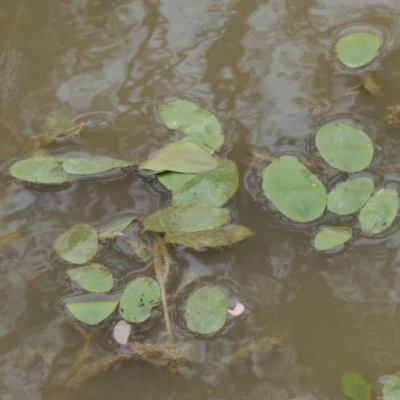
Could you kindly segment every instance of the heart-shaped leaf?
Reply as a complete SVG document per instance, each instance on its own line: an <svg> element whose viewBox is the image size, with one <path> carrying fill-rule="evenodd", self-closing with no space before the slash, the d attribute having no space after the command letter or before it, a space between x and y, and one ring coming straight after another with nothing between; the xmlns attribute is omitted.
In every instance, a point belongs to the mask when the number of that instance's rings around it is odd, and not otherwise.
<svg viewBox="0 0 400 400"><path fill-rule="evenodd" d="M70 278L75 281L84 289L88 291L95 292L106 292L112 289L113 283L113 277L110 271L104 266L96 263L93 263L88 265L68 270L67 273Z"/></svg>
<svg viewBox="0 0 400 400"><path fill-rule="evenodd" d="M366 380L362 374L353 371L349 371L344 373L341 380L343 388L345 394L350 397L354 400L371 400L371 387L370 383Z"/></svg>
<svg viewBox="0 0 400 400"><path fill-rule="evenodd" d="M397 372L397 373L389 377L386 381L383 387L383 399L386 400L399 400L400 398L400 372Z"/></svg>
<svg viewBox="0 0 400 400"><path fill-rule="evenodd" d="M67 158L63 163L63 168L67 173L77 175L86 175L95 174L107 171L115 168L119 168L136 165L138 162L130 162L116 159L108 158L97 157L87 158L80 157L78 158Z"/></svg>
<svg viewBox="0 0 400 400"><path fill-rule="evenodd" d="M320 230L317 234L314 240L314 245L316 249L320 251L327 250L331 249L344 243L349 240L352 236L352 229L349 227L336 227L326 227Z"/></svg>
<svg viewBox="0 0 400 400"><path fill-rule="evenodd" d="M80 321L89 325L95 325L107 318L114 310L119 302L117 301L91 301L89 302L67 303L66 305L69 311Z"/></svg>
<svg viewBox="0 0 400 400"><path fill-rule="evenodd" d="M318 178L314 175L294 157L290 156L282 156L277 161L270 164L263 172L263 189L267 197L276 207L279 211L287 217L295 221L302 222L306 222L314 220L322 214L326 206L327 197L325 188Z"/></svg>

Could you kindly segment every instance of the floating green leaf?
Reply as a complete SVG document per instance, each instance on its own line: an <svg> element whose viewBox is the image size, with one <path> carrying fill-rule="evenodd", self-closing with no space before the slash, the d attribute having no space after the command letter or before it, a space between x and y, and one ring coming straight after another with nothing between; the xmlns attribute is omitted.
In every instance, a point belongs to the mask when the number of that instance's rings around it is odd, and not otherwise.
<svg viewBox="0 0 400 400"><path fill-rule="evenodd" d="M192 294L190 296L187 303L185 316L186 318L188 328L197 333L204 334L208 334L216 332L222 328L226 321L227 308L225 295L218 289L214 287L204 286L197 290Z"/></svg>
<svg viewBox="0 0 400 400"><path fill-rule="evenodd" d="M118 236L132 223L133 219L131 218L127 220L114 225L107 229L98 233L98 237L100 240L111 239L117 236Z"/></svg>
<svg viewBox="0 0 400 400"><path fill-rule="evenodd" d="M185 173L196 173L208 171L217 168L218 164L217 160L197 145L192 143L182 143L176 142L168 145L159 151L151 158L140 165L140 168L150 170L156 172L171 171Z"/></svg>
<svg viewBox="0 0 400 400"><path fill-rule="evenodd" d="M327 250L331 249L344 243L349 240L352 236L352 229L349 227L336 227L326 227L320 230L317 234L314 240L314 245L316 249L320 251Z"/></svg>
<svg viewBox="0 0 400 400"><path fill-rule="evenodd" d="M120 302L120 314L127 322L142 322L150 317L152 308L160 301L161 295L160 288L157 282L153 279L149 277L139 277L128 284L123 293Z"/></svg>
<svg viewBox="0 0 400 400"><path fill-rule="evenodd" d="M389 228L397 214L399 203L399 199L397 191L393 189L381 189L374 192L366 204L361 210L359 215L359 219L362 232L367 235L375 235Z"/></svg>
<svg viewBox="0 0 400 400"><path fill-rule="evenodd" d="M66 130L74 127L75 125L73 121L68 117L62 114L53 114L46 117L46 124L48 129L56 131Z"/></svg>
<svg viewBox="0 0 400 400"><path fill-rule="evenodd" d="M376 55L381 45L381 41L379 37L371 33L365 32L356 32L343 37L336 43L336 50L340 61L345 65L351 68L356 68L361 67L369 63Z"/></svg>
<svg viewBox="0 0 400 400"><path fill-rule="evenodd" d="M165 239L167 243L180 244L192 248L196 248L213 247L217 248L231 245L238 242L246 239L252 235L251 229L238 225L229 224L215 229L198 232L187 232L183 233L175 232L170 232L165 235Z"/></svg>
<svg viewBox="0 0 400 400"><path fill-rule="evenodd" d="M322 157L330 166L346 172L357 172L363 170L371 163L373 156L373 147L371 139L363 132L349 125L341 123L328 123L319 129L316 135L316 145Z"/></svg>
<svg viewBox="0 0 400 400"><path fill-rule="evenodd" d="M217 149L223 145L224 141L224 136L220 134L219 135L215 135L208 133L201 134L193 134L189 135L182 139L177 142L182 143L193 143L201 147L207 152L211 154Z"/></svg>
<svg viewBox="0 0 400 400"><path fill-rule="evenodd" d="M386 381L383 387L383 399L386 400L399 400L400 398L400 372L397 372L397 373L389 377Z"/></svg>
<svg viewBox="0 0 400 400"><path fill-rule="evenodd" d="M98 237L94 228L87 224L78 224L63 234L59 236L55 243L55 250L60 257L71 263L78 264L83 264L88 262L93 258L97 251L98 245Z"/></svg>
<svg viewBox="0 0 400 400"><path fill-rule="evenodd" d="M270 164L263 172L263 189L268 199L276 206L279 211L287 217L295 221L302 222L306 222L314 220L322 214L326 206L327 197L325 188L318 178L314 175L294 157L290 156L282 156L277 161Z"/></svg>
<svg viewBox="0 0 400 400"><path fill-rule="evenodd" d="M353 179L340 184L333 189L328 195L328 199L327 206L328 210L339 215L346 215L354 213L363 207L366 203L374 190L374 183L369 177L361 177L359 178Z"/></svg>
<svg viewBox="0 0 400 400"><path fill-rule="evenodd" d="M88 158L78 157L80 158L67 158L63 163L63 168L67 173L77 175L86 175L95 174L107 171L115 168L119 168L136 165L136 162L130 162L116 159L96 157Z"/></svg>
<svg viewBox="0 0 400 400"><path fill-rule="evenodd" d="M95 292L106 292L112 289L113 283L113 277L110 271L104 266L96 263L93 263L88 265L68 270L67 273L70 278L75 281L84 289L88 291Z"/></svg>
<svg viewBox="0 0 400 400"><path fill-rule="evenodd" d="M67 303L66 305L69 311L79 320L84 323L91 325L95 325L102 321L110 315L114 310L118 303L118 301L93 301L91 302Z"/></svg>
<svg viewBox="0 0 400 400"><path fill-rule="evenodd" d="M152 254L151 251L148 246L138 240L134 241L125 238L120 239L129 246L132 250L141 260L146 262L146 261L150 260Z"/></svg>
<svg viewBox="0 0 400 400"><path fill-rule="evenodd" d="M192 205L166 208L153 213L144 220L144 225L146 229L158 232L173 232L177 231L186 232L194 232L216 228L223 225L228 222L229 213L228 210L220 208L216 208L204 203L200 203Z"/></svg>
<svg viewBox="0 0 400 400"><path fill-rule="evenodd" d="M71 178L67 176L62 167L62 163L65 159L61 159L52 157L35 157L28 159L22 160L11 166L10 171L11 175L16 178L29 182L45 184L60 184L71 181Z"/></svg>
<svg viewBox="0 0 400 400"><path fill-rule="evenodd" d="M228 200L237 191L239 184L239 174L235 163L229 160L223 159L218 159L219 167L214 170L198 174L179 189L173 192L172 203L174 206L194 204L197 203L207 203L215 207L219 207L225 204Z"/></svg>
<svg viewBox="0 0 400 400"><path fill-rule="evenodd" d="M371 387L370 383L366 380L362 374L356 372L350 371L346 371L343 375L341 380L343 388L345 394L350 397L354 400L371 400Z"/></svg>
<svg viewBox="0 0 400 400"><path fill-rule="evenodd" d="M157 177L161 184L162 184L168 189L172 191L180 189L184 184L188 182L196 176L196 174L189 174L174 172L165 172L158 174Z"/></svg>
<svg viewBox="0 0 400 400"><path fill-rule="evenodd" d="M182 131L187 134L208 133L215 135L220 134L220 126L218 120L213 114L206 110L197 106L188 100L180 99L169 103L160 105L158 107L159 114L168 128Z"/></svg>

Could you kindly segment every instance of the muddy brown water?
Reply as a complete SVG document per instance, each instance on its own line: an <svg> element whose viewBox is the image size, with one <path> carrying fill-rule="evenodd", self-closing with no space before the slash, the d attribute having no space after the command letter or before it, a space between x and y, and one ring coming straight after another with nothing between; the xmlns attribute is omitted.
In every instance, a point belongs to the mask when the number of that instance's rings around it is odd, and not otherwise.
<svg viewBox="0 0 400 400"><path fill-rule="evenodd" d="M300 400L345 399L340 381L344 371L360 371L373 385L373 398L379 398L385 377L400 370L400 288L399 221L374 239L357 235L340 250L321 254L312 249L312 238L325 219L308 224L294 224L278 214L261 192L261 170L266 164L249 156L248 150L277 155L290 154L302 157L316 153L311 137L325 121L352 121L369 133L377 148L375 163L379 166L400 164L400 131L383 127L381 120L387 107L399 103L399 12L396 0L270 0L217 0L111 1L81 0L17 0L0 3L0 157L1 247L0 286L0 398L6 400L32 399L247 399ZM65 277L67 266L55 257L52 246L56 237L81 221L99 228L131 215L143 217L170 204L170 194L153 181L134 170L81 181L55 189L20 183L7 174L11 163L33 154L33 136L46 129L45 120L49 114L62 113L79 122L104 117L107 127L94 128L70 142L43 146L48 153L58 155L94 154L139 160L180 135L165 128L156 113L156 105L178 98L186 98L212 111L221 121L226 142L219 155L235 160L240 170L240 189L227 205L233 220L254 230L253 238L225 250L196 252L183 248L173 249L174 271L168 288L173 332L180 341L192 344L198 352L195 361L183 374L136 359L117 362L72 390L65 377L85 347L84 333L93 334L89 342L91 362L122 351L112 338L112 327L118 319L116 315L94 328L85 328L83 333L69 323L64 301L83 293ZM239 299L247 309L239 318L230 317L223 331L209 338L198 338L186 330L182 321L182 304L173 295L194 279L219 285L232 300ZM339 64L332 49L340 34L364 28L381 36L383 45L378 58L365 69L373 69L383 95L375 97L363 89L357 96L342 94L359 83L359 77ZM152 274L152 265L142 265L134 256L112 247L102 249L96 258L112 269L116 281L113 293L118 294L134 275ZM400 170L380 168L372 174L376 185L400 189ZM134 329L136 340L153 342L163 324L158 310L151 323ZM220 362L250 344L254 345L242 360L229 367ZM265 337L276 337L285 347L261 345ZM328 176L323 183L334 185Z"/></svg>

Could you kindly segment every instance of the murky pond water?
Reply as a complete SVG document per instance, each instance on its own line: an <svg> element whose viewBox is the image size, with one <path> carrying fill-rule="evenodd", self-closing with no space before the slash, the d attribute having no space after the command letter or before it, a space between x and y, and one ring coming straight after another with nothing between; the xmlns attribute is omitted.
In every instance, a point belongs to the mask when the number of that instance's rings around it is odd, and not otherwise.
<svg viewBox="0 0 400 400"><path fill-rule="evenodd" d="M223 0L75 1L20 0L0 3L0 159L1 163L0 366L0 399L275 399L345 399L340 379L346 370L361 372L372 384L375 398L380 398L385 377L400 370L400 254L400 225L397 219L389 230L371 239L358 234L339 251L317 253L312 246L313 237L325 219L306 224L293 223L281 216L267 200L261 189L261 172L267 163L250 155L249 150L264 154L306 156L317 153L311 137L325 121L347 120L364 129L374 141L377 151L373 176L376 186L400 189L400 151L399 130L386 128L381 122L387 108L398 103L399 15L397 0L270 0ZM125 351L111 336L117 313L94 328L75 323L65 308L65 301L84 293L64 273L70 266L57 258L52 247L56 238L75 224L85 222L99 229L129 216L142 218L170 204L170 194L153 179L131 169L54 188L19 182L7 172L14 162L40 152L59 156L93 154L140 161L180 135L165 128L157 114L156 105L183 97L213 112L222 124L225 143L219 155L235 161L240 171L240 189L228 203L232 221L251 228L255 236L227 249L196 252L179 246L171 250L174 270L168 286L172 329L178 341L193 344L198 356L182 374L138 359L119 359L72 385L71 376L87 373L84 367ZM247 309L240 317L229 317L224 329L215 336L200 339L185 329L179 297L173 296L194 280L217 284L231 299L239 299ZM362 28L378 34L384 43L379 56L370 66L381 89L381 97L362 89L358 95L342 95L359 83L359 76L340 65L333 52L335 41L344 33ZM113 270L115 284L112 293L119 295L127 282L137 275L153 275L153 266L141 263L131 252L104 245L95 258ZM104 117L105 126L92 128L67 143L35 145L34 136L46 130L46 116L61 113L78 122ZM134 340L153 343L164 326L159 310L150 323L134 327ZM241 356L231 366L223 362L234 354ZM92 355L81 363L82 352ZM324 181L330 188L335 182Z"/></svg>

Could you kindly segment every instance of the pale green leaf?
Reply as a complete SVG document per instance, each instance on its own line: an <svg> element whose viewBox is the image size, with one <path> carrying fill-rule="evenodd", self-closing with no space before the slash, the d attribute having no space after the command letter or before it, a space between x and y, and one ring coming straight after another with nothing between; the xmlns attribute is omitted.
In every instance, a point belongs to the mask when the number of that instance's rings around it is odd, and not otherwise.
<svg viewBox="0 0 400 400"><path fill-rule="evenodd" d="M74 268L67 271L68 276L73 280L77 282L82 288L88 291L95 292L106 292L112 289L113 283L113 277L110 271L104 266L96 263L91 263L93 264L86 265L82 267Z"/></svg>
<svg viewBox="0 0 400 400"><path fill-rule="evenodd" d="M119 302L117 301L92 301L90 302L68 303L66 305L69 311L80 321L89 325L95 325L107 318L114 310Z"/></svg>
<svg viewBox="0 0 400 400"><path fill-rule="evenodd" d="M172 191L180 189L184 184L188 182L196 176L196 174L189 174L174 172L164 172L156 175L161 184L165 186L168 189Z"/></svg>
<svg viewBox="0 0 400 400"><path fill-rule="evenodd" d="M390 376L386 381L383 387L383 400L399 400L400 398L400 371L395 374Z"/></svg>
<svg viewBox="0 0 400 400"><path fill-rule="evenodd" d="M329 226L320 230L317 234L314 240L314 245L316 249L320 251L327 250L331 249L344 243L349 240L352 236L352 229L349 227L345 227Z"/></svg>
<svg viewBox="0 0 400 400"><path fill-rule="evenodd" d="M78 157L80 158L67 158L63 163L63 168L67 173L77 175L86 175L95 174L107 171L116 168L121 168L136 165L138 162L132 162L109 158L98 157L94 157L88 158Z"/></svg>
<svg viewBox="0 0 400 400"><path fill-rule="evenodd" d="M354 400L371 400L371 387L370 383L366 380L362 374L352 371L348 371L343 374L341 380L343 388L345 394L350 397Z"/></svg>

